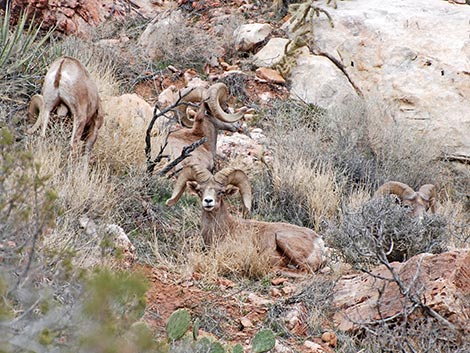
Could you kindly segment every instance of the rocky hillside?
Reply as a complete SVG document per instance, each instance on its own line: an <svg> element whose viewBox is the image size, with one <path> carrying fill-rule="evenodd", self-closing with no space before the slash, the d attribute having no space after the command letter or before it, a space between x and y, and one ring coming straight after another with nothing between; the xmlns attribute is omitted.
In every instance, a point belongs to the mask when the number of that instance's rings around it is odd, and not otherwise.
<svg viewBox="0 0 470 353"><path fill-rule="evenodd" d="M0 196L0 323L6 332L0 340L6 352L34 351L39 352L241 352L469 352L470 304L470 168L470 7L463 1L423 0L412 1L339 0L297 2L231 1L33 1L13 0L10 5L0 1L3 30L0 45L7 49L1 58L0 109L1 137ZM167 159L161 158L149 176L149 159L155 159L169 135L165 129L182 128L176 120L166 121L160 112L170 109L185 88L205 89L221 82L229 88L225 112L242 114L235 131L218 133L214 170L232 166L246 171L253 197L250 219L287 223L312 229L325 241L326 264L316 271L308 271L293 260L271 267L257 238L243 227L219 244L207 246L201 238L200 200L186 192L172 209L165 204L172 194L176 179L159 175ZM78 58L85 66L98 86L105 118L88 166L69 157L70 124L55 112L45 137L25 134L34 117L28 118L28 102L39 91L49 64L62 54ZM378 187L391 180L409 185L407 197L373 197ZM412 194L430 209L416 217L411 216ZM230 214L242 217L243 203L234 197L227 201ZM24 25L30 21L43 29L38 32ZM279 250L283 234L273 236Z"/></svg>

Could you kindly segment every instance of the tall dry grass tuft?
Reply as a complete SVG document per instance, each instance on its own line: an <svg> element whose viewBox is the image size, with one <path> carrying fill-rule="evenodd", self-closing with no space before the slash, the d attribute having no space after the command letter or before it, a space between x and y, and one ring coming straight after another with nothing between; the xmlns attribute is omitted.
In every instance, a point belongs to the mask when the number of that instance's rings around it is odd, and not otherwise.
<svg viewBox="0 0 470 353"><path fill-rule="evenodd" d="M448 244L447 245L449 249L456 248L468 248L470 245L470 216L466 210L464 204L461 202L448 199L438 203L438 214L442 215L447 221Z"/></svg>
<svg viewBox="0 0 470 353"><path fill-rule="evenodd" d="M283 209L290 208L295 212L296 209L302 208L307 215L309 223L313 225L316 231L320 231L322 221L331 220L337 216L341 198L342 186L336 173L330 166L320 163L313 165L306 161L301 159L291 158L293 152L285 150L281 153L277 153L274 158L272 169L273 191L277 198ZM291 156L287 157L290 152Z"/></svg>
<svg viewBox="0 0 470 353"><path fill-rule="evenodd" d="M203 274L209 280L214 280L219 277L226 276L237 278L242 278L258 279L263 277L268 274L271 269L270 260L270 256L265 252L263 252L262 247L259 241L259 237L257 233L248 229L241 234L240 230L232 234L227 234L225 238L212 246L206 252L199 248L195 248L189 254L189 258L194 270Z"/></svg>
<svg viewBox="0 0 470 353"><path fill-rule="evenodd" d="M324 142L317 130L319 124L325 113L317 108L294 101L276 102L273 109L266 113L266 133L269 139L272 158L265 173L259 176L253 183L255 212L272 221L285 221L314 228L319 231L323 220L331 220L337 216L344 184L341 171L334 168L334 164L322 149Z"/></svg>
<svg viewBox="0 0 470 353"><path fill-rule="evenodd" d="M94 147L93 152L96 158L115 172L120 174L124 173L130 169L144 170L146 165L145 150L145 132L143 128L139 126L134 126L130 125L126 130L105 117L105 121L99 133L99 136Z"/></svg>

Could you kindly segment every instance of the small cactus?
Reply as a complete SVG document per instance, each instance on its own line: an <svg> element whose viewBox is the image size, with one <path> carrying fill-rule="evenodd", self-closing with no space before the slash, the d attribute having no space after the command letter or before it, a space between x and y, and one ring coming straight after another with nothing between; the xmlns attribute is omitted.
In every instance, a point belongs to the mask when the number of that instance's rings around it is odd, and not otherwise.
<svg viewBox="0 0 470 353"><path fill-rule="evenodd" d="M195 340L197 340L199 333L199 319L196 319L194 323L193 322L193 327L192 332L194 341Z"/></svg>
<svg viewBox="0 0 470 353"><path fill-rule="evenodd" d="M196 352L209 352L210 350L211 343L207 337L202 337L202 338L198 340L195 344L195 348Z"/></svg>
<svg viewBox="0 0 470 353"><path fill-rule="evenodd" d="M242 345L239 343L232 348L232 353L244 353L244 351Z"/></svg>
<svg viewBox="0 0 470 353"><path fill-rule="evenodd" d="M252 344L252 351L255 353L261 353L266 352L272 349L275 345L275 338L274 334L270 329L266 329L261 331L257 333L253 339Z"/></svg>
<svg viewBox="0 0 470 353"><path fill-rule="evenodd" d="M225 350L221 343L217 341L216 341L211 344L211 345L209 353L225 353Z"/></svg>
<svg viewBox="0 0 470 353"><path fill-rule="evenodd" d="M168 320L166 327L167 336L172 341L180 339L186 333L190 327L190 316L189 312L185 309L179 309L173 313Z"/></svg>

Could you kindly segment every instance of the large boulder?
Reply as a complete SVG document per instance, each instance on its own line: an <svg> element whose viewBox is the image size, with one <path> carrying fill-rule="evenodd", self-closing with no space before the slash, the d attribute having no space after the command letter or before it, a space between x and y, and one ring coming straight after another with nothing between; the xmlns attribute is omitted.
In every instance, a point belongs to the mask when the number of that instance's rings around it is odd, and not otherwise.
<svg viewBox="0 0 470 353"><path fill-rule="evenodd" d="M161 38L171 38L171 33L177 28L185 25L185 20L181 11L173 11L169 12L165 12L157 16L149 23L144 31L139 38L139 44L143 49L148 57L153 60L160 60L164 59L165 54L161 47L160 49Z"/></svg>
<svg viewBox="0 0 470 353"><path fill-rule="evenodd" d="M470 324L470 249L461 249L439 254L420 254L413 257L405 263L392 262L392 268L405 287L411 288L410 292L418 294L421 301L457 327L468 328ZM383 265L372 269L371 274L356 274L342 277L335 286L333 306L337 309L333 319L339 330L347 331L356 330L361 323L373 324L395 317L399 317L405 308L410 309L413 304L402 295L396 281L393 280L392 273Z"/></svg>
<svg viewBox="0 0 470 353"><path fill-rule="evenodd" d="M298 98L305 102L314 104L326 109L341 105L346 106L357 98L357 94L354 88L340 69L334 65L334 63L327 58L322 56L310 55L300 55L297 60L297 64L291 73L290 79L291 81L291 88L290 93L292 98Z"/></svg>
<svg viewBox="0 0 470 353"><path fill-rule="evenodd" d="M41 23L42 29L48 29L54 27L58 30L67 34L88 35L95 26L111 18L123 18L129 16L135 16L135 11L132 11L130 6L123 2L118 2L111 0L63 0L59 1L39 0L12 0L10 4L13 22L17 21L21 11L27 10L31 17L34 15L36 20ZM153 13L158 9L157 5L153 2L145 0L135 0L132 5L134 9L137 9L140 16L151 18ZM0 10L6 6L6 2L0 1Z"/></svg>
<svg viewBox="0 0 470 353"><path fill-rule="evenodd" d="M105 113L105 124L119 129L124 132L134 130L138 130L145 134L145 131L149 123L153 116L153 108L142 98L136 94L124 94L120 96L105 97L102 99L103 109Z"/></svg>
<svg viewBox="0 0 470 353"><path fill-rule="evenodd" d="M332 17L334 28L332 28L326 16L315 17L315 42L319 49L342 64L350 78L366 97L383 102L389 108L391 116L401 122L408 122L412 129L431 141L441 143L445 151L470 156L470 43L469 30L470 6L463 6L440 0L400 0L392 1L372 0L338 1L338 9L326 8Z"/></svg>

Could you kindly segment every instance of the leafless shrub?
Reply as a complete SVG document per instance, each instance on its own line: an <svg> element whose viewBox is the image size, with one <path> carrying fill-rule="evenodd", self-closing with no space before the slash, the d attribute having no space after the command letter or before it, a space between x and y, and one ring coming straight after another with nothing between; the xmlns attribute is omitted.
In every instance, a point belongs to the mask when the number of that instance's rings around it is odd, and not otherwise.
<svg viewBox="0 0 470 353"><path fill-rule="evenodd" d="M245 105L249 102L249 95L246 90L246 86L248 78L244 73L235 73L226 76L220 80L222 82L226 84L229 90L230 96L234 96L239 100Z"/></svg>
<svg viewBox="0 0 470 353"><path fill-rule="evenodd" d="M407 209L394 204L390 199L372 199L357 210L350 212L346 211L339 225L330 227L325 237L327 242L342 255L347 262L359 268L367 268L372 265L376 265L385 261L404 261L417 254L425 252L436 253L444 251L447 239L445 218L439 216L426 214L422 220L410 216Z"/></svg>
<svg viewBox="0 0 470 353"><path fill-rule="evenodd" d="M335 282L329 279L314 278L302 284L298 291L290 297L284 300L278 301L271 306L266 316L266 324L281 337L288 338L299 333L299 337L306 335L316 335L321 334L324 327L324 323L329 321L332 310L331 304L334 294L333 289ZM298 323L291 321L287 318L295 316L299 318ZM289 312L295 312L295 315L289 315Z"/></svg>
<svg viewBox="0 0 470 353"><path fill-rule="evenodd" d="M368 325L365 327L365 333L361 340L361 346L368 352L403 352L407 353L418 352L443 353L460 353L467 352L470 348L470 342L466 337L462 337L457 331L450 329L432 317L426 316L419 318L415 318L406 322L382 322L375 325Z"/></svg>
<svg viewBox="0 0 470 353"><path fill-rule="evenodd" d="M220 57L221 47L218 38L210 35L204 30L195 25L190 25L188 21L182 16L174 16L167 26L163 29L158 37L153 38L152 44L154 48L158 48L158 57L164 62L182 68L193 68L200 69L214 58ZM160 18L164 20L165 13ZM166 15L171 16L171 12Z"/></svg>

